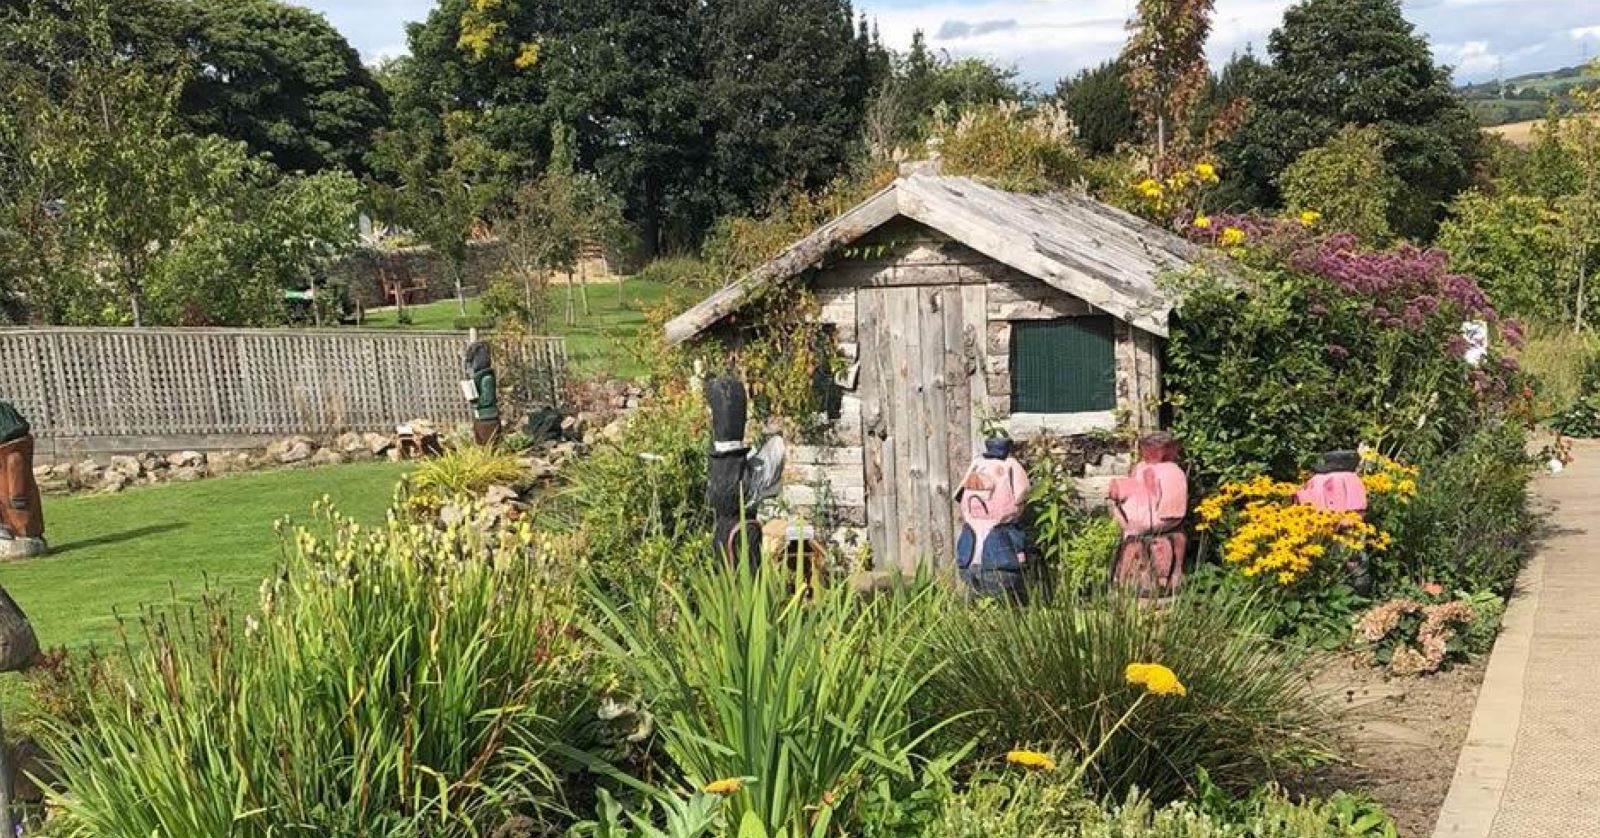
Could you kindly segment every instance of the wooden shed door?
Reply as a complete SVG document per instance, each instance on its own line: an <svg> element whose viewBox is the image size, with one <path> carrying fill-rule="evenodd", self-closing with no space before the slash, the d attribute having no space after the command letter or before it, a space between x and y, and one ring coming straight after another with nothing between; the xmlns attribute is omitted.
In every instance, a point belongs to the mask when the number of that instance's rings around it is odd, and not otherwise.
<svg viewBox="0 0 1600 838"><path fill-rule="evenodd" d="M857 295L863 410L867 525L876 567L913 572L920 562L933 562L941 568L953 562L957 518L952 494L970 462L977 433L973 404L982 393L975 341L981 341L984 304L982 287L944 286L861 288Z"/></svg>

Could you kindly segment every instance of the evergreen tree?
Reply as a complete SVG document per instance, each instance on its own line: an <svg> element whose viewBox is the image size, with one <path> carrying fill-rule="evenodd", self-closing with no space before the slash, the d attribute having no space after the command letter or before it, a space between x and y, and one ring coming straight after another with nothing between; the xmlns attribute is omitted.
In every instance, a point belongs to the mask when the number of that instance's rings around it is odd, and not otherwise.
<svg viewBox="0 0 1600 838"><path fill-rule="evenodd" d="M792 189L816 190L841 174L854 157L862 135L864 110L870 90L871 44L860 40L851 8L847 0L710 0L704 5L703 50L708 80L705 96L714 134L712 165L716 206L721 213L745 213L761 210L774 198Z"/></svg>
<svg viewBox="0 0 1600 838"><path fill-rule="evenodd" d="M1125 81L1126 69L1121 60L1112 60L1082 71L1070 79L1064 79L1058 84L1056 95L1077 127L1080 144L1091 154L1102 155L1114 152L1121 146L1138 140L1138 125L1132 106L1131 92Z"/></svg>
<svg viewBox="0 0 1600 838"><path fill-rule="evenodd" d="M1386 159L1392 172L1407 186L1390 206L1390 224L1398 234L1421 239L1432 235L1448 201L1467 185L1483 151L1479 132L1467 109L1450 87L1447 71L1434 63L1426 43L1403 17L1398 0L1305 0L1287 11L1283 25L1270 35L1269 52L1272 62L1251 86L1251 119L1227 147L1225 172L1239 201L1270 208L1281 204L1278 180L1283 171L1305 152L1326 142L1345 125L1375 125L1389 142Z"/></svg>

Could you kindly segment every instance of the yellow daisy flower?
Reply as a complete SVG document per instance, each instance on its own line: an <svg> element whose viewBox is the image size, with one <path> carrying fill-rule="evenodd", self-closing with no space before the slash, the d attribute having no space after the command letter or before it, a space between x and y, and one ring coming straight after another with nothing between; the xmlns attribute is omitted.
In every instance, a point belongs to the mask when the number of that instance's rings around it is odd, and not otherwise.
<svg viewBox="0 0 1600 838"><path fill-rule="evenodd" d="M727 778L714 781L703 787L702 791L707 794L727 797L742 791L744 787L743 781L737 778Z"/></svg>

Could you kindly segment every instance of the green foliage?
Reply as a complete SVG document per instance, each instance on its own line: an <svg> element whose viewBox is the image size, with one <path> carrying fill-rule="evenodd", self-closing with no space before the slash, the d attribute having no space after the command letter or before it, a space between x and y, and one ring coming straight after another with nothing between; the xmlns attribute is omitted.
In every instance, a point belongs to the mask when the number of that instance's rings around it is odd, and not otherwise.
<svg viewBox="0 0 1600 838"><path fill-rule="evenodd" d="M953 175L968 175L989 181L1004 189L1026 192L1039 192L1066 188L1082 176L1082 158L1074 142L1073 126L1065 111L1057 104L1047 102L1030 109L1014 103L1002 103L969 109L952 122L942 115L936 129L942 139L939 149L943 159L943 172Z"/></svg>
<svg viewBox="0 0 1600 838"><path fill-rule="evenodd" d="M653 260L642 267L635 275L635 279L680 289L708 289L713 287L714 275L711 267L697 257L684 255L663 257Z"/></svg>
<svg viewBox="0 0 1600 838"><path fill-rule="evenodd" d="M1078 838L1397 838L1392 820L1375 802L1339 791L1326 800L1296 799L1275 785L1260 786L1244 798L1233 799L1207 783L1197 798L1158 806L1146 797L1134 793L1120 803L1097 805L1077 789L1050 777L1032 776L1024 778L985 778L951 801L938 825L924 834L929 838L1053 838L1069 834Z"/></svg>
<svg viewBox="0 0 1600 838"><path fill-rule="evenodd" d="M1527 508L1527 487L1534 465L1526 450L1523 429L1509 422L1488 425L1462 442L1458 448L1433 461L1423 461L1417 494L1391 524L1395 545L1373 564L1373 576L1381 590L1433 581L1451 590L1509 592L1527 554L1532 521Z"/></svg>
<svg viewBox="0 0 1600 838"><path fill-rule="evenodd" d="M1032 485L1026 507L1025 530L1030 535L1034 549L1056 578L1058 588L1069 595L1089 585L1105 581L1109 573L1111 556L1121 537L1120 529L1108 515L1087 512L1065 462L1048 456L1031 459L1027 465Z"/></svg>
<svg viewBox="0 0 1600 838"><path fill-rule="evenodd" d="M1389 227L1401 237L1430 238L1448 201L1466 186L1481 155L1481 137L1469 111L1451 89L1446 70L1434 64L1428 45L1403 16L1398 0L1306 0L1290 8L1269 40L1270 64L1260 71L1248 95L1252 103L1250 119L1224 147L1223 173L1237 199L1258 207L1280 206L1279 178L1302 154L1329 141L1347 124L1376 126L1390 142L1385 157L1393 174L1406 186L1389 208Z"/></svg>
<svg viewBox="0 0 1600 838"><path fill-rule="evenodd" d="M540 506L539 512L554 524L576 535L576 559L597 566L599 575L624 588L633 581L676 572L683 565L699 561L686 546L700 544L711 530L711 514L705 499L709 418L702 401L692 394L675 392L657 395L635 414L615 441L599 445L584 461L582 467L564 471L561 484Z"/></svg>
<svg viewBox="0 0 1600 838"><path fill-rule="evenodd" d="M360 173L374 133L387 122L387 99L348 42L321 14L274 0L201 0L183 5L191 22L186 44L200 68L183 87L181 113L194 131L219 135L246 142L253 154L266 155L283 171L315 172L335 168Z"/></svg>
<svg viewBox="0 0 1600 838"><path fill-rule="evenodd" d="M503 174L510 161L486 142L472 112L458 111L447 114L440 124L391 129L380 135L372 158L376 169L393 183L378 183L373 196L384 217L409 229L441 258L456 291L459 311L465 313L464 273L469 244L478 226L499 198L504 186Z"/></svg>
<svg viewBox="0 0 1600 838"><path fill-rule="evenodd" d="M1269 260L1260 271L1251 269L1245 288L1201 276L1185 283L1179 326L1168 346L1168 386L1174 410L1174 431L1183 439L1196 485L1206 492L1223 480L1242 480L1264 473L1290 479L1309 466L1319 452L1367 443L1418 460L1445 449L1471 430L1480 414L1465 363L1450 349L1459 334L1462 317L1443 309L1416 326L1403 328L1372 317L1372 303L1346 294L1322 278Z"/></svg>
<svg viewBox="0 0 1600 838"><path fill-rule="evenodd" d="M86 724L52 726L48 747L70 792L58 799L68 834L101 836L196 835L473 835L517 812L548 822L564 808L554 744L582 748L589 714L583 683L585 657L568 628L568 609L543 562L523 551L520 539L495 539L467 526L441 530L393 521L386 529L364 530L330 514L325 535L297 534L283 573L262 585L260 606L242 619L221 600L199 610L149 617L143 647L130 646L115 660L125 677L114 690L92 690Z"/></svg>
<svg viewBox="0 0 1600 838"><path fill-rule="evenodd" d="M1308 211L1321 214L1321 222L1333 229L1348 231L1367 243L1377 245L1387 242L1391 234L1387 216L1391 205L1400 190L1400 183L1390 172L1384 157L1389 144L1380 130L1374 127L1345 126L1327 142L1302 154L1282 173L1280 184L1285 204L1292 216Z"/></svg>
<svg viewBox="0 0 1600 838"><path fill-rule="evenodd" d="M656 828L653 807L642 813L626 811L609 792L598 788L597 819L576 824L570 834L575 838L698 838L716 835L714 831L721 822L719 798L702 793L686 799L670 794L660 794L655 796L664 811L662 828Z"/></svg>
<svg viewBox="0 0 1600 838"><path fill-rule="evenodd" d="M862 792L883 778L911 784L917 773L916 749L938 722L920 723L911 711L913 698L938 668L920 658L923 643L915 625L930 612L930 592L897 594L864 601L848 586L796 591L799 581L778 573L702 566L681 579L644 589L632 604L596 591L593 603L599 615L588 630L625 677L622 688L643 695L658 722L660 746L685 784L695 789L725 778L741 780L742 788L728 796L724 816L744 834L753 819L762 836L819 836L848 828ZM948 708L933 718L949 718Z"/></svg>
<svg viewBox="0 0 1600 838"><path fill-rule="evenodd" d="M977 737L987 753L999 753L1021 741L1083 754L1102 739L1140 694L1124 682L1124 666L1133 661L1155 661L1170 667L1189 689L1186 698L1167 698L1132 719L1121 733L1111 739L1086 776L1093 788L1124 793L1135 786L1163 800L1175 797L1196 780L1200 768L1228 784L1257 782L1295 754L1320 747L1320 719L1305 689L1296 653L1271 641L1257 600L1224 590L1183 595L1169 608L1158 612L1114 593L1085 598L1062 597L1052 604L1024 609L984 608L955 611L930 629L930 660L943 662L920 700L926 713L953 718L948 731L956 737Z"/></svg>
<svg viewBox="0 0 1600 838"><path fill-rule="evenodd" d="M440 500L463 500L477 497L492 486L512 486L523 480L527 474L513 452L495 447L470 444L460 444L435 457L426 460L407 476L405 483L412 491Z"/></svg>
<svg viewBox="0 0 1600 838"><path fill-rule="evenodd" d="M1090 155L1109 155L1138 138L1137 119L1133 111L1131 94L1125 81L1126 69L1122 61L1107 61L1093 68L1084 69L1071 79L1062 79L1055 92L1078 131L1078 141Z"/></svg>
<svg viewBox="0 0 1600 838"><path fill-rule="evenodd" d="M1451 253L1453 265L1462 272L1473 274L1501 311L1550 323L1568 317L1571 302L1564 284L1559 215L1546 199L1503 191L1491 194L1469 189L1452 203L1449 217L1441 227L1437 244ZM1600 301L1597 295L1589 304Z"/></svg>
<svg viewBox="0 0 1600 838"><path fill-rule="evenodd" d="M9 204L0 216L0 262L18 273L32 317L45 322L83 324L259 325L282 321L282 291L312 284L323 262L354 242L356 182L346 173L283 178L263 159L250 157L241 143L186 132L176 111L184 77L123 59L108 8L97 0L71 0L60 17L38 12L0 28L16 47L18 74L6 72L11 110L3 131L7 144L27 154L0 168Z"/></svg>
<svg viewBox="0 0 1600 838"><path fill-rule="evenodd" d="M866 135L869 154L875 159L890 159L895 150L912 146L925 139L934 127L933 118L936 112L960 114L971 108L1021 100L1024 92L1018 83L1016 69L997 66L982 59L969 57L957 59L929 50L923 31L915 31L907 53L893 55L886 77L879 83L866 111Z"/></svg>
<svg viewBox="0 0 1600 838"><path fill-rule="evenodd" d="M1150 145L1148 157L1154 162L1154 175L1163 178L1186 165L1184 161L1198 143L1191 132L1195 110L1201 101L1210 78L1203 49L1211 30L1214 0L1138 0L1129 25L1129 38L1119 58L1127 71L1125 78L1134 111Z"/></svg>

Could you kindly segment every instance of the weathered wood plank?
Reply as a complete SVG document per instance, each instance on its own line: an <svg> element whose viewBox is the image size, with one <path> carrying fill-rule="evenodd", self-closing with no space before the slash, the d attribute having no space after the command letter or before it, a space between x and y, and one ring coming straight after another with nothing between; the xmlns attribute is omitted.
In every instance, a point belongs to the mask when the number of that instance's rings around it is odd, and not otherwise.
<svg viewBox="0 0 1600 838"><path fill-rule="evenodd" d="M926 408L924 391L920 381L921 334L918 307L918 291L913 288L884 289L888 295L890 354L893 361L893 377L887 385L894 395L893 419L896 442L896 464L899 565L903 572L913 572L927 550L927 530L931 509L928 493L928 438L923 413Z"/></svg>
<svg viewBox="0 0 1600 838"><path fill-rule="evenodd" d="M946 309L953 304L959 306L959 290L952 288L923 288L918 290L918 308L920 348L918 386L923 395L919 401L918 420L926 439L927 508L925 520L929 529L923 561L939 565L947 555L953 556L953 539L949 429L950 419L947 340L945 335Z"/></svg>
<svg viewBox="0 0 1600 838"><path fill-rule="evenodd" d="M828 465L786 463L782 480L786 484L810 485L820 483L826 483L836 488L865 488L865 479L861 464L857 462Z"/></svg>
<svg viewBox="0 0 1600 838"><path fill-rule="evenodd" d="M787 461L808 465L860 464L865 450L860 446L817 446L797 445L788 447Z"/></svg>
<svg viewBox="0 0 1600 838"><path fill-rule="evenodd" d="M943 569L953 567L955 557L954 540L960 522L955 515L955 494L972 458L973 408L970 399L969 347L965 338L965 288L952 288L941 291L942 334L944 339L943 373L940 389L946 401L944 410L945 478L941 500L945 542L935 558L936 567Z"/></svg>
<svg viewBox="0 0 1600 838"><path fill-rule="evenodd" d="M897 526L896 505L896 466L892 429L893 396L887 385L892 378L885 292L869 291L857 295L858 321L863 352L860 390L863 400L863 460L867 534L876 566L881 568L898 566L898 538L893 527Z"/></svg>
<svg viewBox="0 0 1600 838"><path fill-rule="evenodd" d="M981 449L983 438L982 428L985 418L989 416L987 408L987 383L983 368L986 356L987 322L986 318L988 286L979 285L975 286L964 286L961 290L963 301L963 337L968 388L967 396L969 409L970 449L974 454Z"/></svg>
<svg viewBox="0 0 1600 838"><path fill-rule="evenodd" d="M819 491L817 487L801 484L785 484L782 489L781 496L786 503L799 507L815 508L825 501L831 505L843 508L863 507L865 503L865 490L859 487L835 488L826 492Z"/></svg>
<svg viewBox="0 0 1600 838"><path fill-rule="evenodd" d="M1044 320L1086 316L1093 314L1093 309L1086 303L1063 295L1055 299L998 303L990 302L989 307L990 319L1008 321L1031 320Z"/></svg>

